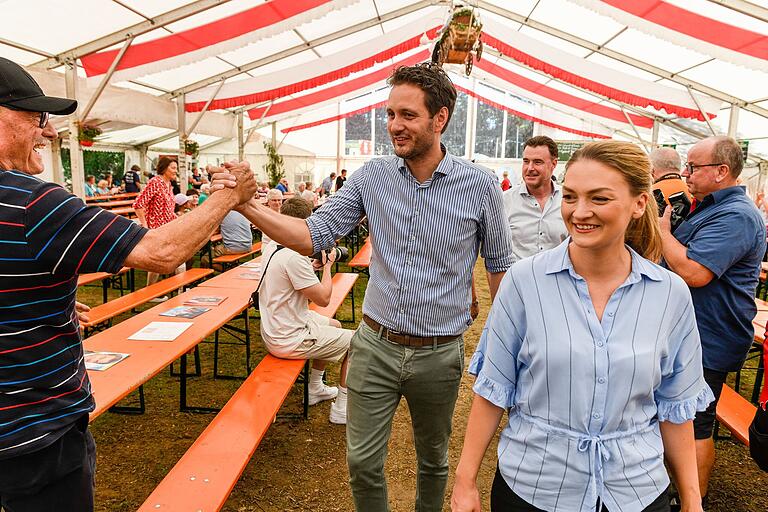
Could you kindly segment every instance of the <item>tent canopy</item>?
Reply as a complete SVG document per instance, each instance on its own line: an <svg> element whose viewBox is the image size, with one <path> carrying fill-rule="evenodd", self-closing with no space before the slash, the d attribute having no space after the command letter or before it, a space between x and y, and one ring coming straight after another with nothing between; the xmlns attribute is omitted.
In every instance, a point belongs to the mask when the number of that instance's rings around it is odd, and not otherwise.
<svg viewBox="0 0 768 512"><path fill-rule="evenodd" d="M82 109L108 83L87 118L107 127L103 142L136 146L163 143L178 135L178 103L184 106L187 131L194 124L195 134L223 140L237 135L237 116L244 111L254 127L276 122L293 132L337 119L385 101L384 82L394 64L426 61L453 4L438 0L119 0L51 0L48 11L56 15L41 18L24 0L3 0L4 29L0 44L0 54L30 68L49 93L66 94L63 70L73 67L82 79L78 94ZM467 80L459 66L448 66L458 87L472 95L546 126L554 125L579 137L625 136L647 142L668 142L680 135L689 139L719 132L750 140L750 154L768 155L768 8L746 0L476 0L468 2L484 23L484 53ZM537 104L534 112L523 112L505 96L491 99L486 84Z"/></svg>

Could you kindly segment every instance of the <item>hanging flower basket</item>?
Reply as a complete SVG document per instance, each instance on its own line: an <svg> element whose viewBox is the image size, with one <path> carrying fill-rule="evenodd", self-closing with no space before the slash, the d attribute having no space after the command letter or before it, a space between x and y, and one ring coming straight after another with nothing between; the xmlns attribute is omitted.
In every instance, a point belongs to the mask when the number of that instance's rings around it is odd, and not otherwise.
<svg viewBox="0 0 768 512"><path fill-rule="evenodd" d="M102 129L97 126L93 125L84 124L80 124L78 131L78 139L81 146L85 147L89 147L93 146L95 139L103 133Z"/></svg>
<svg viewBox="0 0 768 512"><path fill-rule="evenodd" d="M196 141L192 140L185 140L185 154L191 156L196 159L199 154L199 145Z"/></svg>
<svg viewBox="0 0 768 512"><path fill-rule="evenodd" d="M466 76L470 75L475 60L480 60L482 55L482 23L473 8L459 7L451 14L449 20L433 50L432 61L441 65L446 64L464 64Z"/></svg>

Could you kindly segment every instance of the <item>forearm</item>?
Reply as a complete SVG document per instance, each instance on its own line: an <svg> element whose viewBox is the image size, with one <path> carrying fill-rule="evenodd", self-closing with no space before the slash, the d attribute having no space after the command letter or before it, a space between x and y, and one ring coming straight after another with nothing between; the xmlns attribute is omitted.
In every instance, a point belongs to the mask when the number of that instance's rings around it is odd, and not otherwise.
<svg viewBox="0 0 768 512"><path fill-rule="evenodd" d="M467 425L464 444L456 471L456 480L468 483L475 482L483 458L501 420L504 410L496 406L478 395L474 395L473 401Z"/></svg>
<svg viewBox="0 0 768 512"><path fill-rule="evenodd" d="M135 211L140 223L143 227L148 228L147 222L146 219L146 214L144 210L144 209L137 208Z"/></svg>
<svg viewBox="0 0 768 512"><path fill-rule="evenodd" d="M270 238L280 244L304 255L311 255L313 251L312 239L305 220L282 215L253 200L239 207L238 211L260 230Z"/></svg>
<svg viewBox="0 0 768 512"><path fill-rule="evenodd" d="M709 283L713 276L710 271L697 262L689 258L687 254L687 247L679 242L670 231L662 230L662 252L664 259L671 270L682 278L689 287L700 287Z"/></svg>
<svg viewBox="0 0 768 512"><path fill-rule="evenodd" d="M660 422L660 430L667 462L683 503L700 503L701 498L700 494L696 461L696 453L692 420L681 424L677 424L669 422Z"/></svg>
<svg viewBox="0 0 768 512"><path fill-rule="evenodd" d="M490 292L491 298L491 303L495 298L495 296L498 290L498 288L506 272L492 273L488 272L487 275Z"/></svg>
<svg viewBox="0 0 768 512"><path fill-rule="evenodd" d="M184 215L178 219L148 232L127 258L125 264L132 267L163 273L170 272L184 262L188 260L209 240L212 233L217 229L225 215L237 204L237 196L233 191L227 190L213 195L201 206Z"/></svg>

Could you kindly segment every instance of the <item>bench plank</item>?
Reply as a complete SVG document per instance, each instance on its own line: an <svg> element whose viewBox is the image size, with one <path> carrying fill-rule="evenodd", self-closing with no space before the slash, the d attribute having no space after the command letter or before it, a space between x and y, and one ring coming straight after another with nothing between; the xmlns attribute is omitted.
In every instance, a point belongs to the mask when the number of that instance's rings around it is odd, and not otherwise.
<svg viewBox="0 0 768 512"><path fill-rule="evenodd" d="M369 268L372 252L372 245L369 237L354 257L349 261L348 265L353 268Z"/></svg>
<svg viewBox="0 0 768 512"><path fill-rule="evenodd" d="M221 510L305 365L305 360L295 360L283 359L267 354L204 431L141 506L138 512L203 510L208 511ZM338 273L333 276L334 289L330 304L324 308L310 303L310 309L327 316L333 317L358 278L358 274Z"/></svg>
<svg viewBox="0 0 768 512"><path fill-rule="evenodd" d="M352 289L360 274L352 273L336 273L332 279L333 286L331 299L328 306L322 307L315 304L310 304L310 309L315 311L321 315L333 318L336 312L344 301L347 296Z"/></svg>
<svg viewBox="0 0 768 512"><path fill-rule="evenodd" d="M226 254L216 257L213 260L214 263L224 264L228 264L236 262L241 259L254 254L261 251L262 244L261 242L257 242L252 245L251 250L247 252Z"/></svg>
<svg viewBox="0 0 768 512"><path fill-rule="evenodd" d="M213 273L212 269L194 268L168 278L131 293L122 296L104 304L92 308L88 314L89 322L81 322L81 328L89 328L104 322L136 307L144 304L150 300L167 294L179 288L204 278Z"/></svg>
<svg viewBox="0 0 768 512"><path fill-rule="evenodd" d="M749 427L754 417L756 411L756 407L727 385L723 385L722 391L718 404L716 413L718 421L729 430L740 441L747 446L749 446Z"/></svg>
<svg viewBox="0 0 768 512"><path fill-rule="evenodd" d="M139 512L162 511L220 510L237 482L305 364L303 360L284 360L266 356L195 442L140 508Z"/></svg>

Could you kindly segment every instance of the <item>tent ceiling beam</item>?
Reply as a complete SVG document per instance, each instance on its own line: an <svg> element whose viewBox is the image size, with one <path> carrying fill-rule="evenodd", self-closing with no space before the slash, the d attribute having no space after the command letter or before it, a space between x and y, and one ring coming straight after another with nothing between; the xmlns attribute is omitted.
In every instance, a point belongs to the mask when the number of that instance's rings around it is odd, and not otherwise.
<svg viewBox="0 0 768 512"><path fill-rule="evenodd" d="M708 0L711 2L754 18L768 23L768 8L756 4L745 0Z"/></svg>
<svg viewBox="0 0 768 512"><path fill-rule="evenodd" d="M87 105L79 115L80 120L84 121L90 113L96 102L99 98L108 84L116 69L125 53L133 41L133 37L128 37L120 51L110 66L107 72L103 77L97 89L91 97Z"/></svg>
<svg viewBox="0 0 768 512"><path fill-rule="evenodd" d="M694 94L691 88L687 88L690 96L703 116L706 123L712 135L717 135L717 133L709 118L708 114L703 110L698 100Z"/></svg>
<svg viewBox="0 0 768 512"><path fill-rule="evenodd" d="M727 94L718 90L680 76L668 71L610 49L605 48L589 41L537 21L529 19L515 13L499 7L484 0L477 0L477 6L483 9L508 19L553 36L645 71L718 99L722 101L737 105L764 118L768 118L768 109L754 105L744 100Z"/></svg>
<svg viewBox="0 0 768 512"><path fill-rule="evenodd" d="M266 65L297 54L307 50L312 50L316 47L356 33L384 22L392 20L436 4L435 0L423 0L377 18L373 18L330 34L287 49L270 56L235 68L188 85L182 88L171 91L170 97L183 93L188 93L209 86L223 79L228 79Z"/></svg>
<svg viewBox="0 0 768 512"><path fill-rule="evenodd" d="M28 46L23 44L12 41L2 38L0 38L0 44L6 45L17 49L32 53L38 55L42 57L51 57L52 54Z"/></svg>
<svg viewBox="0 0 768 512"><path fill-rule="evenodd" d="M33 64L33 66L48 69L56 68L69 60L74 60L81 57L104 49L121 42L131 36L135 37L172 23L182 20L199 13L228 2L230 0L197 0L186 5L125 28L77 47L71 49Z"/></svg>
<svg viewBox="0 0 768 512"><path fill-rule="evenodd" d="M189 127L187 131L187 135L193 133L198 124L208 110L211 104L218 94L225 82L225 80L221 80L221 82L202 109L196 117L193 122Z"/></svg>
<svg viewBox="0 0 768 512"><path fill-rule="evenodd" d="M630 125L638 140L642 141L644 150L648 153L650 153L648 143L642 139L642 137L639 131L629 115L627 114L626 110L622 107L621 111L627 121Z"/></svg>
<svg viewBox="0 0 768 512"><path fill-rule="evenodd" d="M156 85L149 84L138 80L133 79L128 82L143 87L144 87L161 92L165 94L167 94L171 92L167 89L162 88Z"/></svg>
<svg viewBox="0 0 768 512"><path fill-rule="evenodd" d="M179 132L176 130L167 134L148 141L143 142L139 145L149 147L163 142L179 135Z"/></svg>

